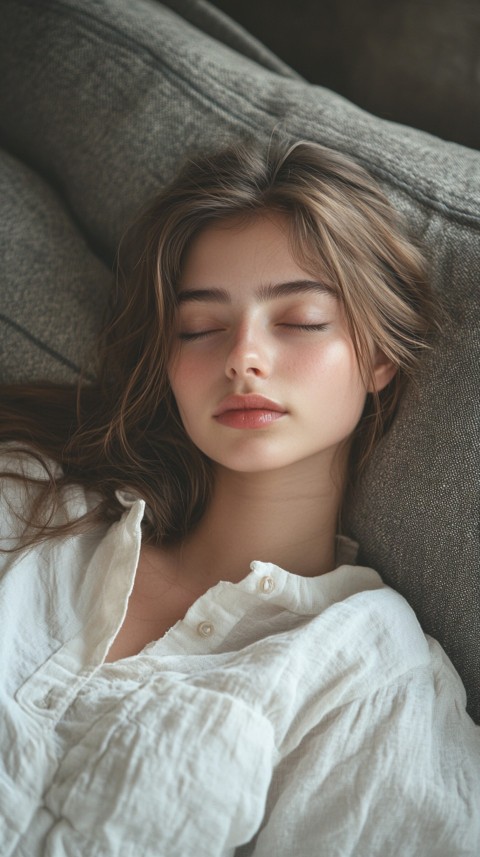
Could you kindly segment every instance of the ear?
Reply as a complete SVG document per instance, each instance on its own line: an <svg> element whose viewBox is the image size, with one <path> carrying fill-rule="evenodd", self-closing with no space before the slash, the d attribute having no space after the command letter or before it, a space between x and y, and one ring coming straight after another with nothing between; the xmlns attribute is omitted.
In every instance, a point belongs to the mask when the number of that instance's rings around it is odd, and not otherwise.
<svg viewBox="0 0 480 857"><path fill-rule="evenodd" d="M374 382L368 386L367 391L371 393L375 392L379 392L386 387L388 383L392 380L397 371L397 367L387 358L383 352L378 349L377 348L374 363Z"/></svg>

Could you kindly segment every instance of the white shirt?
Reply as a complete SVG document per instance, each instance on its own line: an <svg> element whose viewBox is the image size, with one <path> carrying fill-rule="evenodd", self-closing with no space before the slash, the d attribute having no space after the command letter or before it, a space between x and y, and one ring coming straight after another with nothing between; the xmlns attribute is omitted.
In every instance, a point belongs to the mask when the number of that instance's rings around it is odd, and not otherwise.
<svg viewBox="0 0 480 857"><path fill-rule="evenodd" d="M465 713L465 693L458 675L438 643L423 634L409 605L370 569L347 564L317 578L302 578L267 562L253 561L250 572L240 583L220 582L196 601L184 617L163 638L148 645L140 654L112 664L103 661L123 621L139 558L144 501L124 499L128 507L119 522L91 533L51 540L19 554L1 555L0 600L0 852L3 857L236 857L399 857L478 857L480 853L480 731ZM26 502L23 489L11 480L5 480L0 515L0 535L12 545L20 530L13 511ZM68 489L61 514L78 515L96 501L80 488ZM0 463L18 469L21 460L5 456Z"/></svg>

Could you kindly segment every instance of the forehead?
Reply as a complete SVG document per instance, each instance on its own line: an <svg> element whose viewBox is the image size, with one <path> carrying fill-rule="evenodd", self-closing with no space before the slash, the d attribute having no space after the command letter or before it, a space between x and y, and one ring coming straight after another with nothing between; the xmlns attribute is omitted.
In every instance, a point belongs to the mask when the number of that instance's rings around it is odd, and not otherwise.
<svg viewBox="0 0 480 857"><path fill-rule="evenodd" d="M320 260L317 272L307 269L292 251L291 224L286 216L275 212L267 212L251 216L247 219L234 217L206 226L193 239L188 249L179 286L179 292L193 288L254 288L274 282L312 279L312 275L320 275Z"/></svg>

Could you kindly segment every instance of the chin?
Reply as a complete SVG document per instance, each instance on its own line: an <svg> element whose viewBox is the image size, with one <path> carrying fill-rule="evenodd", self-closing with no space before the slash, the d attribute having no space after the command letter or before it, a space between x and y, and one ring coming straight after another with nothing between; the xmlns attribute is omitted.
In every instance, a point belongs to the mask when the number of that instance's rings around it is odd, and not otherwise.
<svg viewBox="0 0 480 857"><path fill-rule="evenodd" d="M244 456L221 456L211 457L212 462L225 470L240 473L250 474L271 473L275 471L279 471L302 464L303 459L294 458L285 456L273 455L271 456L248 455Z"/></svg>

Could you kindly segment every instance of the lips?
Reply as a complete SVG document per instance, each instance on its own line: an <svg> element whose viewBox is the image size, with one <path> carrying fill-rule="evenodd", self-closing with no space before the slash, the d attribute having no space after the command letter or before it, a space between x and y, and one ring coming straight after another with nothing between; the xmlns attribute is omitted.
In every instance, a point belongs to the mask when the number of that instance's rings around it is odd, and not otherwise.
<svg viewBox="0 0 480 857"><path fill-rule="evenodd" d="M266 429L279 420L286 414L286 410L276 402L265 397L253 394L246 395L235 395L226 397L220 404L213 414L216 421L229 428L236 429Z"/></svg>
<svg viewBox="0 0 480 857"><path fill-rule="evenodd" d="M279 404L265 397L254 394L241 395L237 394L226 397L214 411L213 416L217 417L228 412L235 411L248 411L255 410L282 414L286 412L284 408Z"/></svg>

